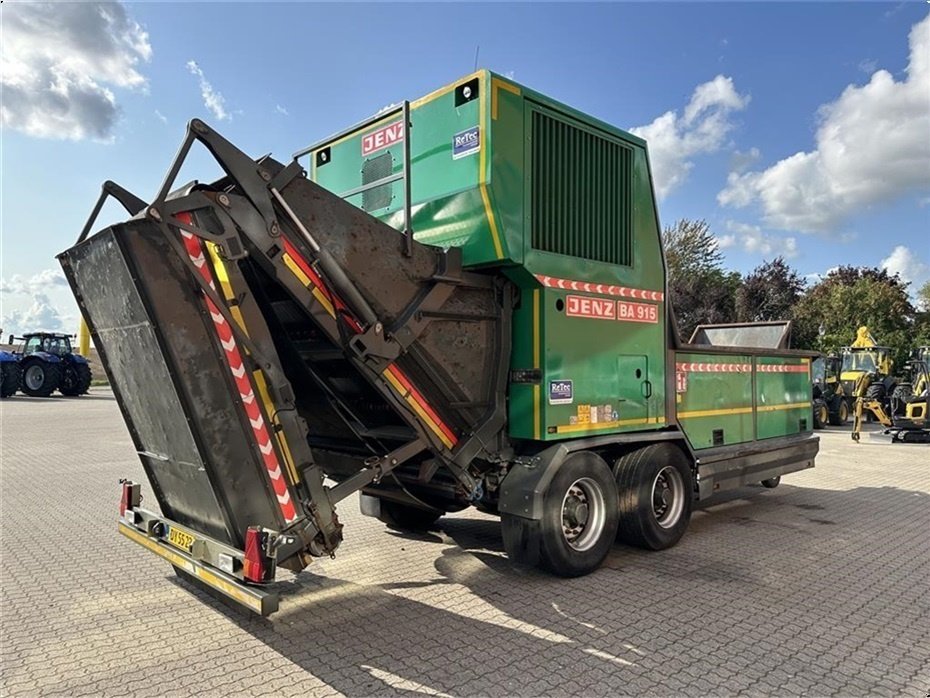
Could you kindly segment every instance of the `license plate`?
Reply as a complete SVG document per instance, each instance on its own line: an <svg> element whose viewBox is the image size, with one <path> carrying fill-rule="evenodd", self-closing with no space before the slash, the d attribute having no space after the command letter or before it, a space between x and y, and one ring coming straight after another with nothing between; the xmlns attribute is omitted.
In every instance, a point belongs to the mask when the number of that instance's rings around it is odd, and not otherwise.
<svg viewBox="0 0 930 698"><path fill-rule="evenodd" d="M192 535L173 527L169 531L168 540L171 544L185 551L190 552L193 543L195 539Z"/></svg>

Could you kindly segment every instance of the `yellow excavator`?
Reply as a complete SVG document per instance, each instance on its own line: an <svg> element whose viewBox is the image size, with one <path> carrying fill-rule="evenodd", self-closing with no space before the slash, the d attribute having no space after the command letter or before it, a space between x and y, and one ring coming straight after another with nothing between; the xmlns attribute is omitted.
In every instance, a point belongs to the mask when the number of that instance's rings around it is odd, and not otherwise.
<svg viewBox="0 0 930 698"><path fill-rule="evenodd" d="M857 443L860 439L861 427L864 414L871 413L885 428L884 433L892 436L892 442L919 443L930 443L930 421L927 416L930 411L930 371L927 360L920 358L907 361L904 370L910 374L910 382L898 385L890 401L876 398L871 389L879 378L876 374L865 373L857 379L854 391L855 403L852 437ZM910 386L910 391L901 390L905 386Z"/></svg>
<svg viewBox="0 0 930 698"><path fill-rule="evenodd" d="M866 382L862 386L866 396L871 400L884 403L887 411L887 404L897 385L895 378L891 375L893 366L892 351L889 347L879 346L865 325L858 328L855 341L849 346L842 349L842 363L840 379L850 412L854 411L861 380Z"/></svg>

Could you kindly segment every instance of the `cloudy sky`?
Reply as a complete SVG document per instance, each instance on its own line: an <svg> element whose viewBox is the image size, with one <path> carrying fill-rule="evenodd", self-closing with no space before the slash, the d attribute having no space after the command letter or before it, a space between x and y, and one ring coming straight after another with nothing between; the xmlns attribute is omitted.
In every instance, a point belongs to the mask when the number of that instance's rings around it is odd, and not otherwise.
<svg viewBox="0 0 930 698"><path fill-rule="evenodd" d="M745 272L780 253L804 275L817 275L838 264L881 265L918 285L930 278L930 19L925 2L900 3L824 4L376 5L103 3L33 4L7 2L0 5L2 96L0 319L5 333L39 328L75 330L77 312L53 256L75 239L104 179L113 179L146 199L153 195L191 117L202 117L250 153L285 156L398 100L420 96L471 71L479 45L479 63L649 140L663 224L681 217L708 219L731 267ZM207 180L216 173L199 171L189 176ZM121 218L112 207L102 223Z"/></svg>

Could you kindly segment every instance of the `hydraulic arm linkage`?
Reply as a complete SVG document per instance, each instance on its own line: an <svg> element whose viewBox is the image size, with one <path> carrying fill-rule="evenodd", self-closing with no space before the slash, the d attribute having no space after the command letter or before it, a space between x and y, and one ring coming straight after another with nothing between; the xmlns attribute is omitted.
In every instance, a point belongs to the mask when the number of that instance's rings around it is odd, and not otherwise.
<svg viewBox="0 0 930 698"><path fill-rule="evenodd" d="M288 201L287 186L305 174L296 160L284 166L270 159L253 160L200 121L194 119L155 199L142 208L138 199L123 196L131 213L139 213L157 225L200 289L244 403L257 392L270 395L265 412L276 439L275 459L265 461L296 549L307 547L315 554L332 553L341 541L341 528L334 509L338 501L383 477L427 449L447 467L467 494L480 493L479 479L469 467L476 458L498 459L502 446L513 290L497 278L463 271L459 250L440 251L414 244L413 253L440 259L429 284L396 317L385 319L379 315L327 248L316 238ZM325 469L317 462L305 438L306 424L296 410L294 388L283 371L263 313L237 262L248 257L279 283L411 428L415 437L390 450L377 452L364 459L363 467L331 488L324 487ZM491 374L492 396L478 419L465 425L448 406L429 401L410 371L413 346L434 317L443 317L442 306L458 286L495 292L500 314L496 338L499 359ZM210 187L193 183L173 192L176 178L194 143L201 142L228 176ZM329 396L356 433L365 434L364 425L336 395ZM308 517L285 507L293 489ZM106 195L114 193L106 188L81 237L89 231ZM398 256L409 253L410 243L398 234ZM257 443L265 443L263 434L256 432ZM279 479L281 465L289 477ZM256 422L247 410L253 429Z"/></svg>

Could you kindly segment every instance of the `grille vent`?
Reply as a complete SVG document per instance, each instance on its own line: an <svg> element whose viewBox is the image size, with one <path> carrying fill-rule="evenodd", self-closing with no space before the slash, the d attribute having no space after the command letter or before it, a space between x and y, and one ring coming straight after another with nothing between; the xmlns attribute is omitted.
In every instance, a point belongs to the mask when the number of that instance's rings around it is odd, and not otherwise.
<svg viewBox="0 0 930 698"><path fill-rule="evenodd" d="M631 179L632 151L627 147L539 110L532 110L532 183L531 187L532 247L538 250L626 266L632 263Z"/></svg>
<svg viewBox="0 0 930 698"><path fill-rule="evenodd" d="M389 176L392 172L393 166L393 157L390 151L364 161L362 169L362 184L365 185ZM384 208L390 205L393 198L393 183L388 183L362 192L362 210L371 211Z"/></svg>

